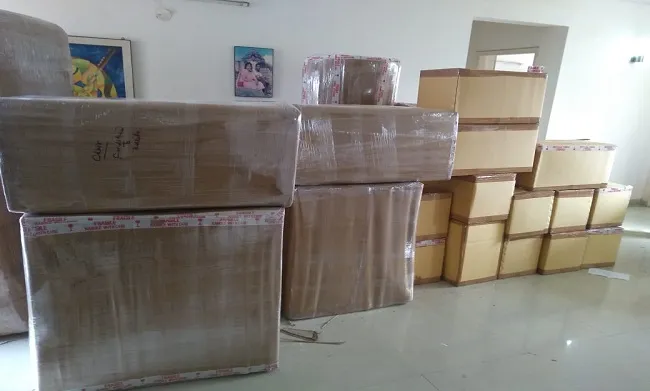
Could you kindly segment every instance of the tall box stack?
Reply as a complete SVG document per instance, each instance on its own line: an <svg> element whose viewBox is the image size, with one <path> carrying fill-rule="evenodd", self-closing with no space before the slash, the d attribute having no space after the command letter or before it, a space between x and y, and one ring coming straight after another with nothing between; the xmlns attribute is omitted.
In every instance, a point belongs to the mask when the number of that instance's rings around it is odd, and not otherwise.
<svg viewBox="0 0 650 391"><path fill-rule="evenodd" d="M72 92L71 83L71 61L67 34L58 26L35 18L0 10L0 92L0 96L39 95L70 96ZM0 195L0 335L26 332L28 328L28 315L24 273L22 262L19 215L7 211L4 194Z"/></svg>
<svg viewBox="0 0 650 391"><path fill-rule="evenodd" d="M416 229L422 186L417 180L442 180L450 177L457 132L457 118L455 113L442 113L419 108L382 106L329 105L301 105L301 127L298 158L296 200L288 212L284 275L283 312L289 319L301 319L352 312L405 303L411 299L414 280L413 262L416 250ZM434 217L425 229L444 236L443 225ZM436 215L450 199L442 200L434 207Z"/></svg>
<svg viewBox="0 0 650 391"><path fill-rule="evenodd" d="M0 111L4 129L0 134L1 171L9 210L36 214L21 218L30 313L30 336L41 391L93 388L115 389L270 370L277 366L278 352L284 207L292 203L300 113L294 106L274 105L248 106L52 98L1 98Z"/></svg>
<svg viewBox="0 0 650 391"><path fill-rule="evenodd" d="M445 253L446 238L448 230L448 225L451 208L452 198L452 194L445 192L432 192L423 194L420 204L418 215L416 230L415 257L415 284L425 284L439 281L441 279Z"/></svg>

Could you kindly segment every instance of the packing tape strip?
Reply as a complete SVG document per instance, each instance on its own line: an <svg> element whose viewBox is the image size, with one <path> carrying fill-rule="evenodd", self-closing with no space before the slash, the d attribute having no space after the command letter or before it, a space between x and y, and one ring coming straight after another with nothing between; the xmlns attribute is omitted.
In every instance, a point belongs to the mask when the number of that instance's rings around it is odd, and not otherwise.
<svg viewBox="0 0 650 391"><path fill-rule="evenodd" d="M235 375L241 375L259 372L269 372L278 368L278 363L275 364L233 368L229 369L203 371L182 373L167 375L159 375L110 383L73 390L70 391L104 391L123 390L149 386L175 383L187 381L214 378Z"/></svg>
<svg viewBox="0 0 650 391"><path fill-rule="evenodd" d="M427 239L419 241L416 242L416 247L421 247L437 245L444 244L446 240L445 238L441 238L437 239Z"/></svg>
<svg viewBox="0 0 650 391"><path fill-rule="evenodd" d="M626 186L616 187L609 187L603 188L596 190L600 193L624 192L632 191L633 190L633 186L629 185L624 185Z"/></svg>
<svg viewBox="0 0 650 391"><path fill-rule="evenodd" d="M624 231L625 230L621 227L612 227L610 228L603 228L589 229L587 232L590 234L614 234L623 233Z"/></svg>
<svg viewBox="0 0 650 391"><path fill-rule="evenodd" d="M284 209L271 210L229 211L198 213L149 215L106 215L84 216L38 217L25 217L22 221L23 233L28 237L35 237L69 233L96 231L136 229L169 228L211 226L241 226L282 225L284 220Z"/></svg>
<svg viewBox="0 0 650 391"><path fill-rule="evenodd" d="M561 145L542 145L538 144L537 149L541 151L612 151L616 150L616 146L612 145L575 145L571 144Z"/></svg>

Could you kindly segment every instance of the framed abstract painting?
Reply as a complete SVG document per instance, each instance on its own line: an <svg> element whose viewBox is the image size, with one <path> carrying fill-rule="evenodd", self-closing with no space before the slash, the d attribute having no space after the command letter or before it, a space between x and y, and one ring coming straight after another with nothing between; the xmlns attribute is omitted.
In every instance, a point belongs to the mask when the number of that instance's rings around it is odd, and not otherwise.
<svg viewBox="0 0 650 391"><path fill-rule="evenodd" d="M263 48L239 46L234 46L234 77L235 87L234 89L236 97L273 98L273 78L274 50L269 48Z"/></svg>
<svg viewBox="0 0 650 391"><path fill-rule="evenodd" d="M123 39L119 40L110 39L70 36L69 40L73 69L73 91L75 96L82 97L105 98L135 98L131 55L131 42Z"/></svg>

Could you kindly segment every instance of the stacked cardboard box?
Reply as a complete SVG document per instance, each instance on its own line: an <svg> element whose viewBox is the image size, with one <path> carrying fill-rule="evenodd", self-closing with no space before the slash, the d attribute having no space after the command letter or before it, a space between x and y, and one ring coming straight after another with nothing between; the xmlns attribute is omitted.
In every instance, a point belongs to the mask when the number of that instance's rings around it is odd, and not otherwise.
<svg viewBox="0 0 650 391"><path fill-rule="evenodd" d="M457 117L455 113L443 113L425 109L408 107L339 105L300 106L302 123L299 143L296 198L288 213L283 276L283 314L290 319L301 319L366 310L411 301L414 280L413 266L416 244L416 225L423 185L412 181L423 180L432 181L450 178L457 133ZM423 222L420 231L439 238L444 237L449 210L442 225L436 217L444 206L430 205L431 221ZM435 202L449 205L449 199L441 198ZM430 262L436 262L435 255L431 255Z"/></svg>
<svg viewBox="0 0 650 391"><path fill-rule="evenodd" d="M444 192L429 192L422 195L417 219L415 251L415 284L425 284L439 281L441 279L445 254L445 247L452 200L452 194Z"/></svg>
<svg viewBox="0 0 650 391"><path fill-rule="evenodd" d="M53 98L1 98L0 106L3 128L0 137L1 171L10 211L34 213L21 218L31 322L29 326L40 390L63 390L93 387L114 389L269 370L277 367L284 207L291 203L294 185L300 112L295 107L282 105L235 106Z"/></svg>
<svg viewBox="0 0 650 391"><path fill-rule="evenodd" d="M70 74L70 54L67 35L60 27L44 21L22 15L0 10L0 92L0 96L39 95L70 96L72 93ZM4 194L0 194L0 335L26 332L28 328L27 303L20 234L19 214L10 213L6 208Z"/></svg>
<svg viewBox="0 0 650 391"><path fill-rule="evenodd" d="M515 185L515 173L532 171L539 123L546 85L546 74L457 69L423 70L420 75L418 106L427 108L458 111L459 115L459 132L453 172L454 179L447 183L437 183L438 186L453 192L453 199L449 232L447 240L444 278L456 285L461 285L493 280L500 274L504 276L530 272L527 263L500 269L499 262L503 252L510 255L520 253L518 249L532 240L510 244L506 249L502 246ZM528 239L527 235L519 239Z"/></svg>

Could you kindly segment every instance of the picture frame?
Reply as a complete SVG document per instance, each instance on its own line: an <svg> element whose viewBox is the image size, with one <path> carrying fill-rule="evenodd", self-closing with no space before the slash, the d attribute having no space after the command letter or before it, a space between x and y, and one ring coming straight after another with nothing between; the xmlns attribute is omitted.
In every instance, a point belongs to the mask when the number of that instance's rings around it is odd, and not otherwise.
<svg viewBox="0 0 650 391"><path fill-rule="evenodd" d="M69 36L69 43L73 66L73 92L75 96L99 98L135 98L132 61L131 41L124 39L114 39L74 36Z"/></svg>
<svg viewBox="0 0 650 391"><path fill-rule="evenodd" d="M255 98L273 98L274 78L274 49L270 48L266 48L243 46L234 46L234 94L236 97Z"/></svg>

